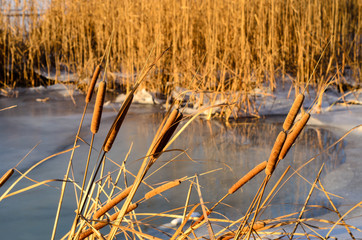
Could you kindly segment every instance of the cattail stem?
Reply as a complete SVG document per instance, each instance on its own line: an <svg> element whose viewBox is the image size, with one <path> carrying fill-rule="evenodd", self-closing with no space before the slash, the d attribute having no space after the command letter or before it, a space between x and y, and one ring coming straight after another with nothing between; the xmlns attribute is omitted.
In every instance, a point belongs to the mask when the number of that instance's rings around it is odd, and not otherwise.
<svg viewBox="0 0 362 240"><path fill-rule="evenodd" d="M13 175L14 171L13 167L12 169L9 169L0 179L0 186L1 188L3 184Z"/></svg>
<svg viewBox="0 0 362 240"><path fill-rule="evenodd" d="M304 95L302 94L298 94L284 122L283 127L284 131L288 131L291 127L292 126L297 115L301 107L304 100Z"/></svg>
<svg viewBox="0 0 362 240"><path fill-rule="evenodd" d="M267 175L271 175L273 172L275 168L276 162L278 159L279 154L281 150L286 139L286 133L283 131L281 131L278 136L275 142L269 158L265 171Z"/></svg>
<svg viewBox="0 0 362 240"><path fill-rule="evenodd" d="M59 219L60 212L62 207L63 200L67 182L70 170L72 166L72 162L74 155L75 149L79 136L81 128L83 124L84 119L88 104L88 102L86 102L81 119L76 136L74 141L73 148L68 164L67 170L65 175L61 190L60 198L58 204L58 206L56 214L52 233L51 240L54 240L56 235L57 227Z"/></svg>
<svg viewBox="0 0 362 240"><path fill-rule="evenodd" d="M178 179L167 183L146 193L144 197L146 200L151 198L165 191L177 186L181 184L181 180Z"/></svg>
<svg viewBox="0 0 362 240"><path fill-rule="evenodd" d="M88 88L87 94L85 100L86 103L89 103L91 100L93 94L94 88L96 84L97 80L101 70L101 65L97 65L97 66L93 74L90 84Z"/></svg>
<svg viewBox="0 0 362 240"><path fill-rule="evenodd" d="M117 225L121 224L122 221L127 209L133 198L137 190L149 169L157 158L151 157L152 153L158 153L156 152L158 151L154 152L155 147L153 145L149 150L147 154L147 156L151 156L145 158L139 170L137 175L130 193L125 201L125 202L122 207L115 222L116 226ZM169 129L164 135L160 134L159 138L160 140L159 141L163 144L160 144L160 147L155 148L157 149L163 149L167 144L172 135L181 119L182 119L182 115L180 112L179 114L177 110L177 115L176 122L173 123ZM116 227L112 227L112 228L108 236L108 239L113 239L113 238L116 233L117 229ZM166 122L167 123L168 119Z"/></svg>
<svg viewBox="0 0 362 240"><path fill-rule="evenodd" d="M89 165L91 154L91 152L93 147L94 139L95 134L92 134L91 142L90 144L87 160L84 174L82 184L81 190L79 198L78 209L80 205L82 200L83 194L85 183L87 176Z"/></svg>
<svg viewBox="0 0 362 240"><path fill-rule="evenodd" d="M93 218L96 219L100 218L103 215L111 209L117 204L123 200L123 199L127 197L132 187L132 185L130 186L124 190L118 195L111 200L106 204L94 213Z"/></svg>
<svg viewBox="0 0 362 240"><path fill-rule="evenodd" d="M249 181L263 170L266 168L267 164L267 162L265 161L259 164L250 171L243 177L230 188L228 192L230 194L232 194L240 188Z"/></svg>
<svg viewBox="0 0 362 240"><path fill-rule="evenodd" d="M306 113L302 116L301 120L296 123L292 130L288 135L281 151L279 156L279 160L284 159L289 150L294 143L296 139L307 123L310 117L310 113Z"/></svg>
<svg viewBox="0 0 362 240"><path fill-rule="evenodd" d="M108 225L110 221L115 221L118 215L118 211L110 216L109 221L105 222L100 222L94 225L93 227L98 230ZM81 233L79 239L81 240L87 237L93 233L93 230L91 229L89 229ZM132 204L128 207L126 214L132 211L138 207L138 204L136 203Z"/></svg>
<svg viewBox="0 0 362 240"><path fill-rule="evenodd" d="M98 132L101 119L103 106L105 97L106 89L106 82L103 81L99 84L97 96L94 109L91 125L91 131L94 135L95 134Z"/></svg>

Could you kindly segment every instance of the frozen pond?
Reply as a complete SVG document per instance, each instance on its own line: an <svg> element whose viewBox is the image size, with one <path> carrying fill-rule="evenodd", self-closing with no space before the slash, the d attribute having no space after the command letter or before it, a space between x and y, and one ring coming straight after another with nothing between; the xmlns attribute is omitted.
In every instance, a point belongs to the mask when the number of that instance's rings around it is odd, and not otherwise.
<svg viewBox="0 0 362 240"><path fill-rule="evenodd" d="M170 148L186 150L191 159L184 154L176 157L180 152L172 152L164 154L151 169L151 173L168 161L173 160L147 180L148 184L152 184L216 170L217 171L199 177L204 201L209 206L218 201L237 180L260 162L267 160L275 139L280 130L284 117L275 116L262 119L250 119L225 125L221 122L196 119ZM1 156L0 175L15 166L39 141L40 143L16 169L23 172L40 160L52 154L71 148L84 105L84 96L75 96L75 105L69 97L64 98L56 93L25 92L18 98L0 98L0 109L17 104L16 108L0 112L0 148ZM61 183L52 183L6 199L0 203L0 231L3 239L46 239L50 238L60 192ZM118 164L122 163L133 142L132 150L127 163L127 169L135 174L141 163L140 159L145 155L157 129L163 118L164 112L159 106L141 105L134 104L130 109L114 146L107 156ZM297 143L278 167L270 185L273 185L289 164L294 170L338 139L331 129L309 126L299 138ZM262 218L268 218L299 210L311 187L300 177L294 176L273 200L273 205L264 212ZM313 181L321 165L325 162L325 168L321 180L332 186L330 175L334 173L346 162L346 141L342 141L299 172L309 181ZM244 213L262 180L262 176L257 176L240 191L225 200L225 205L219 205L216 211L231 218L238 218ZM184 206L189 184L182 184L164 194L168 201L160 196L145 202L136 210L139 212L161 212ZM70 154L66 153L51 159L33 170L29 176L38 181L49 179L62 179L66 170ZM72 186L68 185L58 229L57 239L70 229L74 216L75 205L74 190ZM80 142L74 158L74 172L76 181L81 182L89 146ZM104 111L100 130L95 139L95 147L99 150L116 113L111 106ZM91 136L89 129L92 111L90 106L80 135L85 141L90 142ZM20 175L16 173L1 189L1 194ZM171 219L158 219L148 223L157 227ZM117 170L116 164L106 164L105 173ZM31 183L27 180L22 180L15 189L23 188ZM198 202L197 193L190 196L192 204ZM325 204L314 197L311 204ZM50 96L49 100L45 102L35 101ZM92 163L94 163L97 154L93 154ZM324 212L317 210L316 215ZM181 210L174 212L181 215ZM117 111L119 106L113 105ZM136 199L142 195L136 195ZM133 178L127 180L132 182Z"/></svg>

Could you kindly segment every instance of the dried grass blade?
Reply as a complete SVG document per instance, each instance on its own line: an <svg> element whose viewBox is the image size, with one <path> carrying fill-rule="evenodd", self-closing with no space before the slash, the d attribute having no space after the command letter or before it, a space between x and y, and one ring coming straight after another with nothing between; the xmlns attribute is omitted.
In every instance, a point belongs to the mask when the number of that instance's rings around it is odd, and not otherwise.
<svg viewBox="0 0 362 240"><path fill-rule="evenodd" d="M5 199L12 196L19 194L32 189L42 185L46 185L47 183L57 181L62 181L60 182L64 181L60 179L51 179L49 180L45 180L41 182L39 182L30 186L23 188L19 190L6 195L3 199Z"/></svg>
<svg viewBox="0 0 362 240"><path fill-rule="evenodd" d="M318 180L319 180L320 175L322 172L324 165L324 163L323 163L320 169L314 182L306 199L302 209L301 210L297 221L294 227L291 235L291 239L293 239L294 234L299 224L305 209L313 192Z"/></svg>
<svg viewBox="0 0 362 240"><path fill-rule="evenodd" d="M6 190L0 198L0 203L6 195L14 188L17 183L31 171L36 167L46 161L54 157L62 154L73 150L79 146L77 146L72 148L71 148L57 153L49 156L41 160L37 163L32 166L22 175Z"/></svg>
<svg viewBox="0 0 362 240"><path fill-rule="evenodd" d="M322 190L326 196L332 207L337 214L340 220L345 227L348 233L351 237L354 240L355 240L355 238L351 231L348 227L341 215L337 208L331 199L329 195L325 189L324 188L324 187L321 182L319 178L318 180L319 184Z"/></svg>
<svg viewBox="0 0 362 240"><path fill-rule="evenodd" d="M93 226L94 229L98 230L108 225L112 221L116 220L118 215L118 211L110 216L109 221L105 222L100 222L94 225ZM81 240L87 237L93 233L93 229L88 229L80 234L79 239ZM126 214L134 210L138 207L138 204L136 203L129 205L128 210L127 208Z"/></svg>

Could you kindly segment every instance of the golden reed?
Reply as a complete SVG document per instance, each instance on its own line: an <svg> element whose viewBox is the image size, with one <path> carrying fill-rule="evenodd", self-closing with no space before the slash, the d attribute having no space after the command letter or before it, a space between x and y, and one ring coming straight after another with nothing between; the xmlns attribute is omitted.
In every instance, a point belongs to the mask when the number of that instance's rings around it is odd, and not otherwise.
<svg viewBox="0 0 362 240"><path fill-rule="evenodd" d="M117 219L118 213L118 212L115 213L110 216L110 217L108 222L100 222L94 225L94 229L98 230L108 225L110 221L113 221ZM86 230L80 234L79 239L81 240L87 237L93 233L93 229L88 229ZM138 204L136 203L132 204L128 207L126 214L132 211L138 207Z"/></svg>

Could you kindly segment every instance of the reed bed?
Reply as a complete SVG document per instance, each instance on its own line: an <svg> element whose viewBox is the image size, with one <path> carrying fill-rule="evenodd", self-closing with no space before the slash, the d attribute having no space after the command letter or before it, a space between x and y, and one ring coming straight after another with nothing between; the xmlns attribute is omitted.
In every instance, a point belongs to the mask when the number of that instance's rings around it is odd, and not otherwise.
<svg viewBox="0 0 362 240"><path fill-rule="evenodd" d="M150 1L138 0L134 1L126 0L121 2L112 0L101 3L95 0L85 1L53 0L50 5L41 0L20 2L4 1L0 12L0 75L1 87L30 86L54 83L54 79L50 80L44 77L53 72L58 76L63 71L77 73L79 86L84 86L84 82L99 63L112 32L114 36L112 43L109 61L109 87L130 91L152 48L159 54L168 46L172 46L170 52L157 63L156 70L143 84L147 89L167 94L178 85L202 93L211 91L225 97L227 93L232 95L228 102L237 102L238 97L233 92L251 93L254 88L266 85L273 89L283 85L284 77L291 76L294 86L299 87L311 78L311 84L316 86L335 75L337 84L342 84L347 76L361 81L362 3L357 0L345 1L327 0L299 1L286 0L259 0L250 2L242 0L223 1L209 0L205 1L173 0ZM247 108L247 103L251 98L245 97L239 107ZM21 10L15 15L10 10L15 8ZM314 70L321 55L323 56L315 72Z"/></svg>

